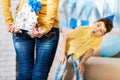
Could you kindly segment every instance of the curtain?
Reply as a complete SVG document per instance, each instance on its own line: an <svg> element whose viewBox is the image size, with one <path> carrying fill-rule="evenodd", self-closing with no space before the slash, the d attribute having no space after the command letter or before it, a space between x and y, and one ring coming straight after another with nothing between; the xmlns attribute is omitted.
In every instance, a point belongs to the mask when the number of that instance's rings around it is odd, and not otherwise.
<svg viewBox="0 0 120 80"><path fill-rule="evenodd" d="M76 24L77 24L76 28L78 26L82 26L82 24L91 25L92 25L93 22L98 19L109 16L114 14L115 15L114 18L113 22L114 26L114 28L120 28L120 8L119 10L120 4L120 0L60 0L59 11L60 26L63 27L70 27L71 22L72 23L71 19L73 20L74 18L74 22L77 21Z"/></svg>

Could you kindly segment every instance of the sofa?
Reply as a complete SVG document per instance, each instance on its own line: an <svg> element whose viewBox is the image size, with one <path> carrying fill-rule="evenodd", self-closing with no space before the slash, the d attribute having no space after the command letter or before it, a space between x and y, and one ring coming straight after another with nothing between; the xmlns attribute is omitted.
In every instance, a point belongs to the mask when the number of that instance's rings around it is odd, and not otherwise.
<svg viewBox="0 0 120 80"><path fill-rule="evenodd" d="M87 61L85 67L86 65L85 80L120 80L120 75L119 77L120 71L120 55L119 54L117 55L116 56L107 58L107 57L94 56L92 57Z"/></svg>

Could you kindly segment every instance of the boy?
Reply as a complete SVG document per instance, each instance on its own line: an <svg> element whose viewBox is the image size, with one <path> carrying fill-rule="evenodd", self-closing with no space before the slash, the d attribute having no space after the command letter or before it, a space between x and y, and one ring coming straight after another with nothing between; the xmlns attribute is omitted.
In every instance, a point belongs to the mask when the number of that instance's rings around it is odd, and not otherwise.
<svg viewBox="0 0 120 80"><path fill-rule="evenodd" d="M60 58L60 62L59 60L60 64L58 66L55 76L55 80L62 80L62 78L66 68L67 59L70 57L73 59L74 71L76 75L76 80L82 80L82 75L84 74L85 70L84 65L87 59L91 56L92 56L95 50L99 49L99 46L102 40L103 35L104 35L109 32L110 32L113 27L113 24L111 20L107 18L102 18L100 19L95 22L94 22L92 27L79 27L68 33L64 39L63 42L62 52Z"/></svg>

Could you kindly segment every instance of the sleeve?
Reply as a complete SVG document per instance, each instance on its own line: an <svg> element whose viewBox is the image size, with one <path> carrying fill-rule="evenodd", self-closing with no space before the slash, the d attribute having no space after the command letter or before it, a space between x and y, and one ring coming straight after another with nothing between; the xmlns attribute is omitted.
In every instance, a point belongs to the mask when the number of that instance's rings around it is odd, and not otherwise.
<svg viewBox="0 0 120 80"><path fill-rule="evenodd" d="M79 34L80 36L83 30L83 27L78 27L78 28L71 30L73 31L68 32L68 37L70 38L74 38L78 37Z"/></svg>
<svg viewBox="0 0 120 80"><path fill-rule="evenodd" d="M13 25L14 20L13 22L12 12L10 10L11 4L10 0L1 0L2 10L4 16L5 22L9 27L12 23Z"/></svg>
<svg viewBox="0 0 120 80"><path fill-rule="evenodd" d="M92 48L95 50L99 50L100 48L100 46L102 42L102 38L98 38L100 39L96 39L93 44Z"/></svg>
<svg viewBox="0 0 120 80"><path fill-rule="evenodd" d="M45 22L43 27L43 31L44 29L46 33L50 31L53 26L55 20L57 16L58 6L59 0L48 0L47 6L47 10L45 18Z"/></svg>

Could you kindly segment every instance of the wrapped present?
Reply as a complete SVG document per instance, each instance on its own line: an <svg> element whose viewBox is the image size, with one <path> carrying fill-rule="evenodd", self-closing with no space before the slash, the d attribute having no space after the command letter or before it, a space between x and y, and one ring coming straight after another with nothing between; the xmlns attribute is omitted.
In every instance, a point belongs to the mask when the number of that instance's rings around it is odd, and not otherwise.
<svg viewBox="0 0 120 80"><path fill-rule="evenodd" d="M24 4L21 10L16 14L15 21L15 26L16 28L25 30L29 31L34 27L36 26L37 22L38 15L37 17L36 13L38 13L40 11L41 7L42 7L40 2L33 0L35 1L29 0L29 3Z"/></svg>

